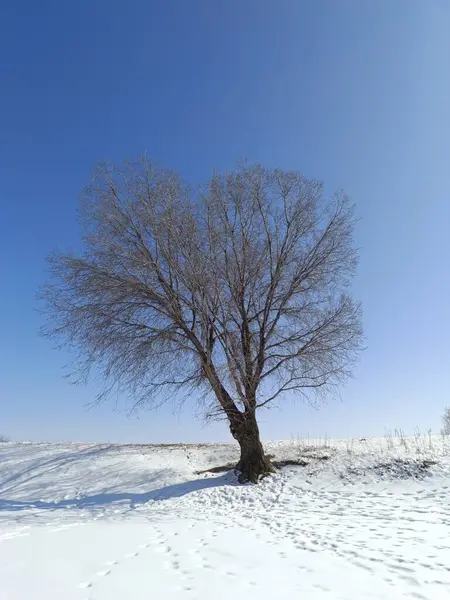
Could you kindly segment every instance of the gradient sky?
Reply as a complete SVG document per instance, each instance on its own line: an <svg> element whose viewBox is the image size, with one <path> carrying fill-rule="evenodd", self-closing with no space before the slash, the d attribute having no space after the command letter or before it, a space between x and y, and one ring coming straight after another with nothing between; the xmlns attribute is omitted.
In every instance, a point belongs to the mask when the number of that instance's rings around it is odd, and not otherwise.
<svg viewBox="0 0 450 600"><path fill-rule="evenodd" d="M35 295L45 278L45 255L53 248L77 248L79 231L75 219L78 195L96 160L133 157L146 151L152 159L178 170L193 183L208 177L213 169L229 169L242 157L271 167L292 168L324 181L328 190L344 187L357 204L360 220L356 233L362 256L354 294L363 301L367 346L353 379L342 392L342 402L332 402L317 411L286 399L281 408L259 414L264 438L378 435L395 428L438 431L444 406L450 403L450 304L449 245L450 215L450 2L446 0L159 0L96 0L71 2L3 0L0 7L0 431L14 439L149 441L229 440L225 423L208 426L193 418L188 406L175 415L172 406L130 418L111 404L86 412L84 406L95 397L96 387L73 387L62 377L68 356L37 335L40 323Z"/></svg>

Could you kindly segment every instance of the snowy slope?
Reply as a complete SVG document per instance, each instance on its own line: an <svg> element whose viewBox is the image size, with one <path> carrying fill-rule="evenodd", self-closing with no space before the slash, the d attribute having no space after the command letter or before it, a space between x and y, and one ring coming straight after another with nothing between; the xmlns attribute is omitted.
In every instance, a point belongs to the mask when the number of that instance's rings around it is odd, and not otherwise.
<svg viewBox="0 0 450 600"><path fill-rule="evenodd" d="M418 435L411 438L388 436L379 440L300 440L265 444L268 452L280 460L297 459L304 465L286 467L257 486L237 486L233 473L198 473L237 460L235 445L161 446L134 446L71 444L0 444L0 600L117 600L127 597L137 600L155 597L199 600L228 598L232 595L253 599L294 598L347 600L419 598L433 600L450 598L450 445L446 439Z"/></svg>

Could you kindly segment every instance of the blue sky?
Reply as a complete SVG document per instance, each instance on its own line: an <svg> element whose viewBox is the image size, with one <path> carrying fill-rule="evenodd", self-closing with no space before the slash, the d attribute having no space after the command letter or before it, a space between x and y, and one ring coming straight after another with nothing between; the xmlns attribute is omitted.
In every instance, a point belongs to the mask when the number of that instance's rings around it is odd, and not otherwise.
<svg viewBox="0 0 450 600"><path fill-rule="evenodd" d="M324 181L328 190L343 187L356 202L361 219L356 232L362 258L354 292L363 302L367 346L353 380L342 392L342 402L333 402L317 411L287 399L281 407L260 414L263 437L381 435L389 428L438 430L444 406L450 403L449 383L450 283L449 259L450 191L450 3L446 0L227 0L119 1L38 2L5 0L0 7L0 284L0 431L16 439L151 441L194 441L228 439L225 423L205 427L187 408L176 414L171 406L131 418L109 405L86 412L84 405L95 397L96 386L73 387L62 378L68 356L37 335L40 322L36 292L45 277L45 255L53 248L77 248L79 231L75 219L78 195L96 160L130 158L145 151L156 161L175 168L193 182L201 181L215 169L230 169L241 157L273 167L292 168Z"/></svg>

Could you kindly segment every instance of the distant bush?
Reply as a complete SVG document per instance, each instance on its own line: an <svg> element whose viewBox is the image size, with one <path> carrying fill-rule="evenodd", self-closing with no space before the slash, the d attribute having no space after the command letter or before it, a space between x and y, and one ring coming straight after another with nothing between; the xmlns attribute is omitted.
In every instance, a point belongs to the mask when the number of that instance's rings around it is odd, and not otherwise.
<svg viewBox="0 0 450 600"><path fill-rule="evenodd" d="M444 435L450 435L450 407L446 407L442 418L443 426L441 430L441 434Z"/></svg>
<svg viewBox="0 0 450 600"><path fill-rule="evenodd" d="M378 480L392 481L399 480L408 480L410 479L421 480L432 475L431 468L439 463L435 460L429 459L393 458L389 460L377 462L371 465L352 466L347 468L347 471L340 474L341 479L346 479L350 480L355 477L359 478L368 476L370 474L375 475Z"/></svg>
<svg viewBox="0 0 450 600"><path fill-rule="evenodd" d="M7 436L1 435L0 436L0 443L5 443L10 441L10 440Z"/></svg>

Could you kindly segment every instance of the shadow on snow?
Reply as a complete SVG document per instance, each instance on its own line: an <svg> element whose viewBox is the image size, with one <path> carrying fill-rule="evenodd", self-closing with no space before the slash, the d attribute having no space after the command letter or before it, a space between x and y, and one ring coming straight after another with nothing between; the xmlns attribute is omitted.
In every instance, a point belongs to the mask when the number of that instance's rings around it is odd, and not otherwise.
<svg viewBox="0 0 450 600"><path fill-rule="evenodd" d="M79 509L113 505L117 503L129 503L130 507L141 505L151 501L158 501L181 497L194 492L204 489L218 487L235 484L233 477L229 474L225 474L221 476L205 478L171 485L145 493L103 493L77 498L54 501L30 500L22 501L0 498L0 511L23 511L35 509L46 510L69 509L67 508Z"/></svg>

